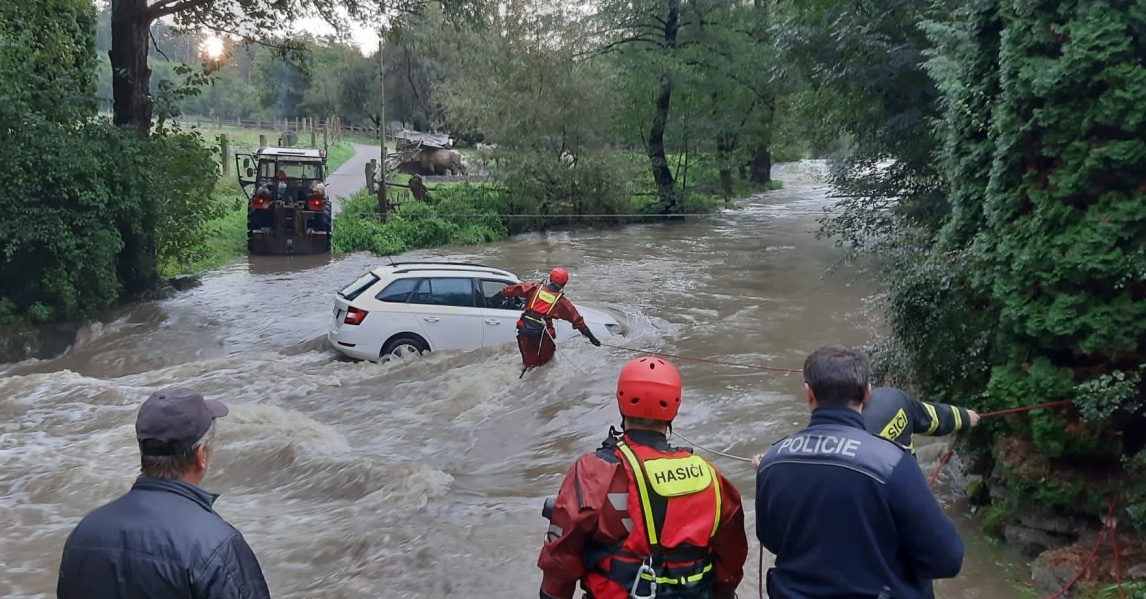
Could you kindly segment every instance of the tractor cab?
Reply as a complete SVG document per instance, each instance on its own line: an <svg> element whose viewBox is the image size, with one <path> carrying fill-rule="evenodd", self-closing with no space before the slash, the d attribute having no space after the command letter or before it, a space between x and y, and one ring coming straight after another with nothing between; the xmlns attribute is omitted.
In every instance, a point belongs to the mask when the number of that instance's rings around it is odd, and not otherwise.
<svg viewBox="0 0 1146 599"><path fill-rule="evenodd" d="M236 154L240 185L248 199L248 252L254 254L321 253L330 250L331 220L331 205L325 189L326 174L326 154L324 150L292 147L263 147L250 154Z"/></svg>

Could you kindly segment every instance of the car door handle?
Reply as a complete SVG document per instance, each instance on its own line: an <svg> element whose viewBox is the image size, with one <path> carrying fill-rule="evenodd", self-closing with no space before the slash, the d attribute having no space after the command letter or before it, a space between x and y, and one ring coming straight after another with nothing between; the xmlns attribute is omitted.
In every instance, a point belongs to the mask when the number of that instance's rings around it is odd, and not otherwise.
<svg viewBox="0 0 1146 599"><path fill-rule="evenodd" d="M496 325L500 324L501 321L497 319L487 319L486 318L485 323L491 325Z"/></svg>
<svg viewBox="0 0 1146 599"><path fill-rule="evenodd" d="M430 316L428 317L423 317L424 320L431 323L435 322L439 322L440 319L437 317Z"/></svg>

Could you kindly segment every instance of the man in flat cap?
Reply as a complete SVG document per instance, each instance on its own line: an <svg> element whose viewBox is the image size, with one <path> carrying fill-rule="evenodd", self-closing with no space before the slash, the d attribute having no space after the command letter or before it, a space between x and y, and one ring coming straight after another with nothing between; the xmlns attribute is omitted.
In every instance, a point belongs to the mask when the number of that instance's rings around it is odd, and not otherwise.
<svg viewBox="0 0 1146 599"><path fill-rule="evenodd" d="M155 392L142 405L135 424L141 459L141 474L127 494L85 516L68 538L64 548L57 589L58 599L139 599L157 597L219 599L269 599L269 591L257 559L240 532L221 518L211 507L218 496L200 488L211 458L216 419L228 414L227 406L216 400L209 400L190 388L168 387Z"/></svg>

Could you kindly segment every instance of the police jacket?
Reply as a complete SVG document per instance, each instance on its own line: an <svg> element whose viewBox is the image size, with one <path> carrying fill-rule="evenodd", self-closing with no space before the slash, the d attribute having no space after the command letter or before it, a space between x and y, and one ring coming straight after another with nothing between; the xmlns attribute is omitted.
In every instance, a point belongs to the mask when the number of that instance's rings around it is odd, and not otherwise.
<svg viewBox="0 0 1146 599"><path fill-rule="evenodd" d="M212 504L218 496L186 482L139 476L129 493L85 516L65 542L57 589L58 599L98 598L103 599L140 599L160 597L175 599L269 599L269 592L258 561L241 534L212 510Z"/></svg>
<svg viewBox="0 0 1146 599"><path fill-rule="evenodd" d="M920 434L928 436L939 436L954 433L970 426L970 416L966 409L945 404L920 401L902 390L894 387L881 387L872 390L869 398L863 409L866 431L908 446L914 454L913 434Z"/></svg>
<svg viewBox="0 0 1146 599"><path fill-rule="evenodd" d="M634 520L643 517L635 507L632 485L627 470L617 449L616 440L611 437L595 452L582 455L570 469L560 488L550 519L550 526L537 563L543 572L540 595L541 599L572 599L578 584L597 599L629 598L628 588L605 580L599 568L599 550L622 544L636 527ZM711 520L705 520L711 537L708 547L711 567L712 595L715 599L732 599L741 580L748 550L741 499L737 489L713 467L721 498L719 525L713 532ZM639 445L651 452L674 453L682 450L671 447L665 436L655 431L633 430L625 433L623 439L631 446ZM666 526L689 527L697 522L677 520L664 522Z"/></svg>
<svg viewBox="0 0 1146 599"><path fill-rule="evenodd" d="M763 546L776 555L775 569L770 574L771 599L875 598L883 592L893 599L933 598L930 579L955 577L961 569L964 552L962 539L933 496L916 461L899 445L865 432L862 414L843 407L820 407L813 412L809 427L773 445L764 457L757 473L757 535Z"/></svg>

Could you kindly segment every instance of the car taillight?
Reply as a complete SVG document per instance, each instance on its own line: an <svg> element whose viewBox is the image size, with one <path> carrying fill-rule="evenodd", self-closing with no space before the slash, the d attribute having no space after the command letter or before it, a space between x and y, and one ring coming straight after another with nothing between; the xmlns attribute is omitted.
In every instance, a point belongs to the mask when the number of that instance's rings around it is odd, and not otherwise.
<svg viewBox="0 0 1146 599"><path fill-rule="evenodd" d="M308 199L308 210L313 211L321 211L325 204L325 199L321 197L312 197Z"/></svg>
<svg viewBox="0 0 1146 599"><path fill-rule="evenodd" d="M270 198L257 196L252 199L250 206L253 209L266 209L270 207L271 202Z"/></svg>
<svg viewBox="0 0 1146 599"><path fill-rule="evenodd" d="M367 316L368 312L351 306L348 310L344 319L344 323L348 325L359 325L364 319Z"/></svg>

